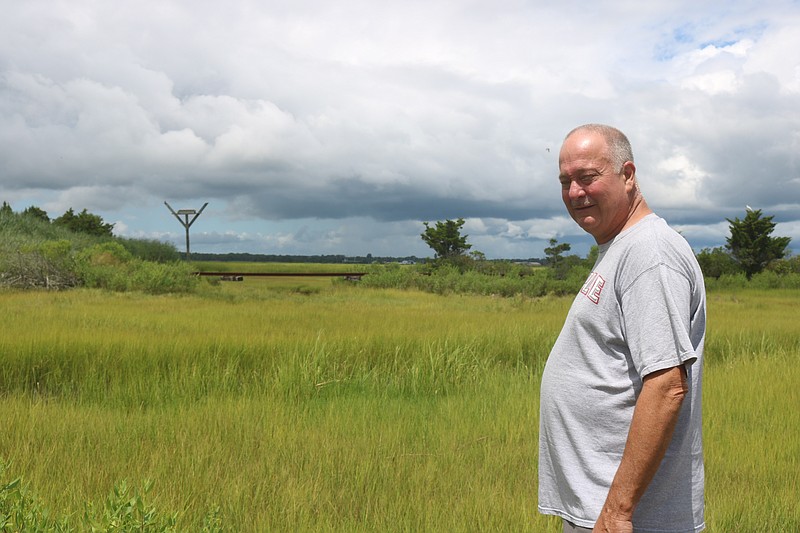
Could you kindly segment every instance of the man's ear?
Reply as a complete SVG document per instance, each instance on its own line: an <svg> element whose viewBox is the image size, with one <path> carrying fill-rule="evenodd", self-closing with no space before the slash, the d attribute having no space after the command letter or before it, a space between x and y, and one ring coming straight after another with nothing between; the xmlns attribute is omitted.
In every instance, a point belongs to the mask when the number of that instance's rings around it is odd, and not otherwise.
<svg viewBox="0 0 800 533"><path fill-rule="evenodd" d="M635 179L635 173L636 169L634 163L630 161L628 161L623 164L622 170L625 176L626 181L631 179Z"/></svg>
<svg viewBox="0 0 800 533"><path fill-rule="evenodd" d="M630 161L628 161L623 164L622 170L625 180L626 185L635 188L636 186L636 169L634 163Z"/></svg>

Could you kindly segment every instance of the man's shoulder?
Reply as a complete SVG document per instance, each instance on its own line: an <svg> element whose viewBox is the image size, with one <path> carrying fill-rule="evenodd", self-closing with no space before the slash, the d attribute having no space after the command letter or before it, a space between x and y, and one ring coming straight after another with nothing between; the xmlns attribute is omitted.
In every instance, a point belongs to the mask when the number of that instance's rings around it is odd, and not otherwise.
<svg viewBox="0 0 800 533"><path fill-rule="evenodd" d="M666 220L653 213L644 218L635 225L619 239L620 248L629 250L635 247L637 255L652 256L657 257L676 254L680 255L687 254L694 255L690 245L680 233L668 224Z"/></svg>
<svg viewBox="0 0 800 533"><path fill-rule="evenodd" d="M696 266L696 259L690 246L683 236L667 224L666 220L652 213L644 218L614 241L607 251L604 258L607 268L613 269L616 281L624 286L628 285L645 272L660 266L665 266L687 277L695 277L700 268Z"/></svg>

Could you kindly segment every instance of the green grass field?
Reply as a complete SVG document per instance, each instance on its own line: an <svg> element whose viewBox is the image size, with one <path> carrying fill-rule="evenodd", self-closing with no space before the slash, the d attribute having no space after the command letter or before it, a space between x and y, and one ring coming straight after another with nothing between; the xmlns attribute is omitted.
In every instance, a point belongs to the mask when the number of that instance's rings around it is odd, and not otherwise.
<svg viewBox="0 0 800 533"><path fill-rule="evenodd" d="M65 292L0 292L3 321L0 374L0 457L9 463L1 485L17 475L52 515L78 517L90 502L102 502L117 482L139 487L154 482L146 498L159 512L176 515L179 531L198 531L203 517L216 508L221 525L229 531L560 531L558 521L536 514L536 469L539 375L571 300L451 296L366 288L325 278L247 278L242 282L209 284L198 296L160 296L80 290ZM708 531L799 531L797 496L800 414L798 394L800 331L795 315L799 291L739 291L710 293L704 395Z"/></svg>

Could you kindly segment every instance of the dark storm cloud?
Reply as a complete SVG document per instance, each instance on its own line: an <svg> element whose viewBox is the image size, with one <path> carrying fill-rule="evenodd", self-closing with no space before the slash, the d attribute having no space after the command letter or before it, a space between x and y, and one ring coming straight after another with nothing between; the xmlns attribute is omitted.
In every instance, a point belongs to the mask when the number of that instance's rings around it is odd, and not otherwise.
<svg viewBox="0 0 800 533"><path fill-rule="evenodd" d="M338 219L352 216L367 217L380 221L394 221L409 220L430 221L459 218L500 218L514 220L522 220L532 217L532 198L514 198L495 200L478 197L470 198L463 195L444 196L431 193L424 185L370 183L358 178L332 180L323 187L265 187L240 200L238 205L247 209L251 215L268 219L307 218ZM537 204L536 212L541 216L551 216L562 213L562 206L548 198L546 202L554 206L549 210Z"/></svg>

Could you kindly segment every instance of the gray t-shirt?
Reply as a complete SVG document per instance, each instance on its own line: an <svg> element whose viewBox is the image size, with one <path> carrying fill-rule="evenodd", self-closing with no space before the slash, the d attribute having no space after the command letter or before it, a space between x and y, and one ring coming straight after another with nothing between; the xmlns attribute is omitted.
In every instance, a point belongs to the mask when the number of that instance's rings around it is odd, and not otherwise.
<svg viewBox="0 0 800 533"><path fill-rule="evenodd" d="M636 508L634 519L635 531L696 532L704 529L704 479L701 426L701 389L703 345L705 334L705 291L701 270L687 241L653 213L602 246L592 272L574 302L546 364L541 383L539 464L539 512L554 514L583 527L593 527L620 462L643 377L658 370L684 365L688 374L689 393L684 400L675 433L660 468Z"/></svg>

